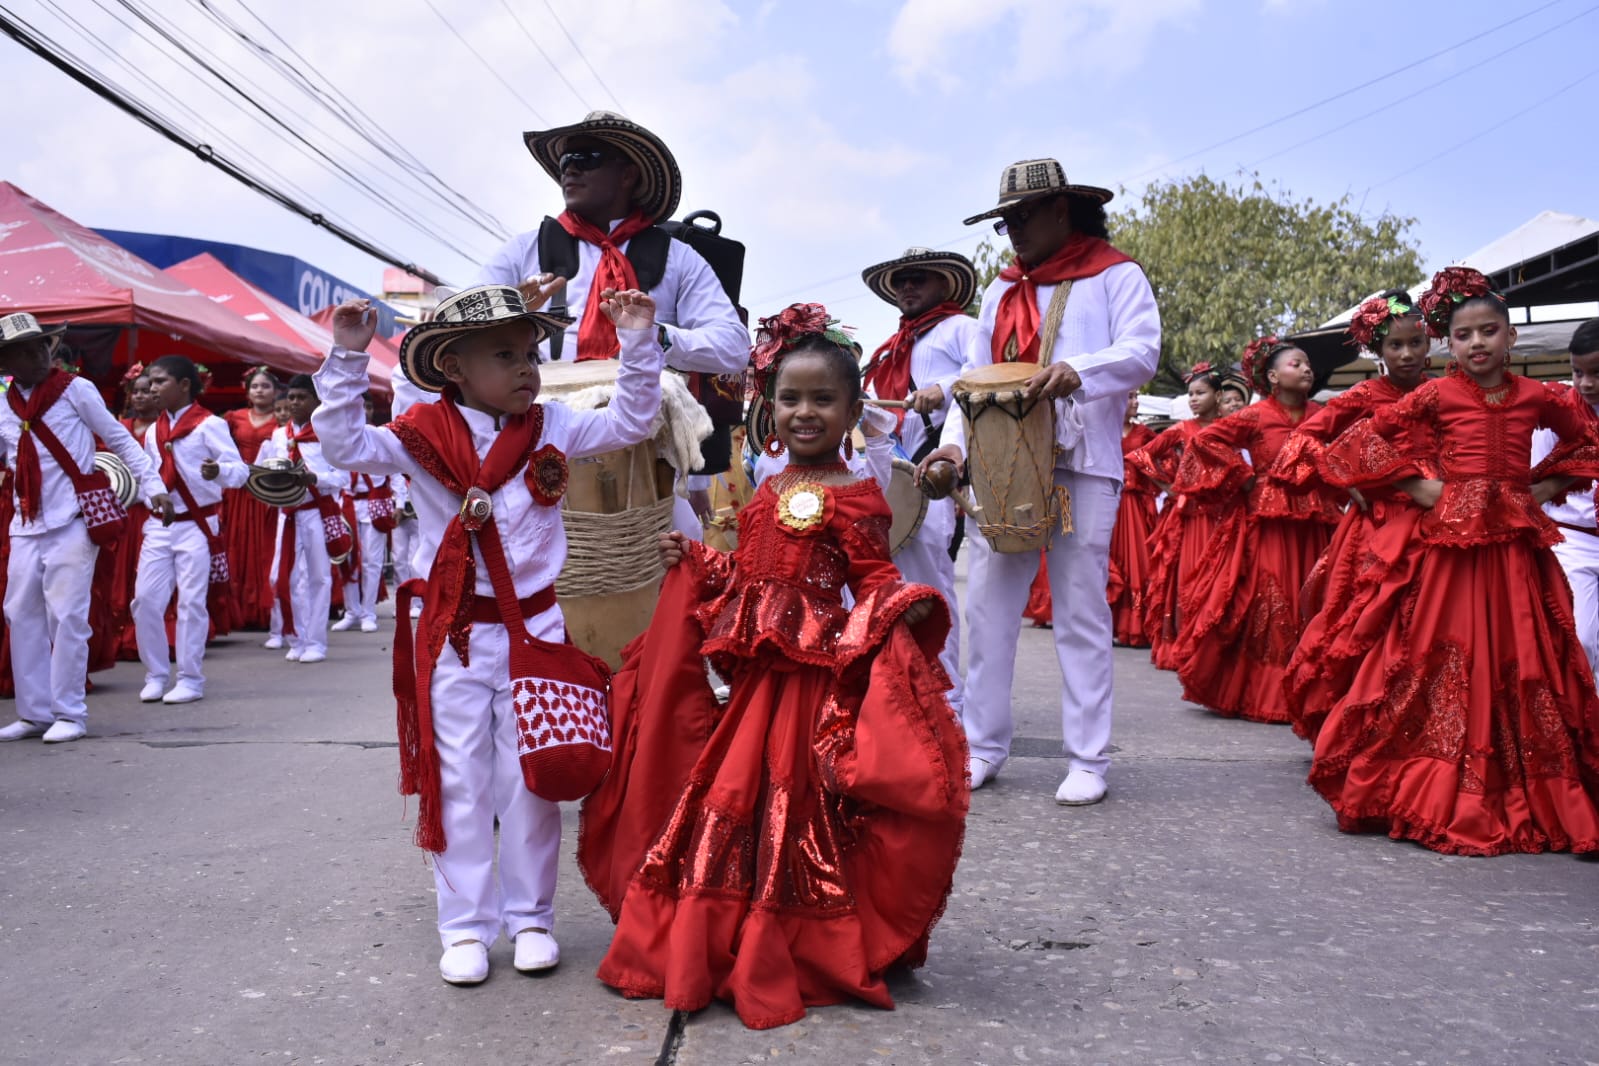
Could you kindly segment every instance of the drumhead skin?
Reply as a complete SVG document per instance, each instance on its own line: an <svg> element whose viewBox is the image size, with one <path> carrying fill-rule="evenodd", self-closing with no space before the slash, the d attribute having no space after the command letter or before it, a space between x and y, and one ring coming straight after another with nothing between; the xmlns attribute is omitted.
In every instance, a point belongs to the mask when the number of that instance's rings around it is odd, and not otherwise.
<svg viewBox="0 0 1599 1066"><path fill-rule="evenodd" d="M974 393L1019 387L1038 374L1043 368L1034 363L1020 362L1001 362L978 367L962 375L955 384L952 391Z"/></svg>
<svg viewBox="0 0 1599 1066"><path fill-rule="evenodd" d="M903 459L894 458L890 485L884 487L884 494L891 509L892 517L889 537L891 553L896 554L913 538L925 519L929 501L914 481L915 465Z"/></svg>
<svg viewBox="0 0 1599 1066"><path fill-rule="evenodd" d="M561 361L541 364L539 368L540 382L540 396L558 397L600 385L616 385L620 364L619 360L606 359L577 362Z"/></svg>

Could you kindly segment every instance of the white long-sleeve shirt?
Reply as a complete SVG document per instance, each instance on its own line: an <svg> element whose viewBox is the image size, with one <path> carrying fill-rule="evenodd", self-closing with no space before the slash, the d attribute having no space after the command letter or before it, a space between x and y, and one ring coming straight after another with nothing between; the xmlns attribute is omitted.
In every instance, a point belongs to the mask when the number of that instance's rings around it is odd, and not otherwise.
<svg viewBox="0 0 1599 1066"><path fill-rule="evenodd" d="M684 241L671 240L662 279L649 294L656 302L655 321L665 328L670 341L665 363L676 370L717 374L742 372L749 360L750 336L708 262ZM516 286L541 271L538 253L538 229L515 236L485 265L475 283ZM601 255L600 248L578 240L578 273L565 284L564 299L574 324L566 330L562 359L575 359L578 330ZM619 245L624 254L630 241ZM610 227L613 231L621 220L615 220Z"/></svg>
<svg viewBox="0 0 1599 1066"><path fill-rule="evenodd" d="M1150 285L1142 270L1135 263L1119 263L1092 277L1074 280L1050 362L1071 365L1083 383L1070 397L1056 401L1058 436L1065 451L1057 461L1057 467L1121 481L1125 473L1120 441L1128 393L1150 381L1158 367L1161 339L1159 314ZM992 364L992 338L999 299L1013 283L996 278L984 293L977 331L972 336L963 373ZM957 406L945 425L944 442L966 451L965 424ZM1041 323L1056 286L1040 285L1036 292ZM1082 426L1080 440L1067 428L1076 422L1067 405L1074 405Z"/></svg>
<svg viewBox="0 0 1599 1066"><path fill-rule="evenodd" d="M944 392L940 408L928 415L935 436L940 433L950 410L953 384L959 376L979 327L978 320L963 314L945 318L915 341L910 360L911 378L914 390L937 386ZM907 410L900 433L901 446L907 455L914 456L927 438L927 428L920 415ZM869 395L877 396L875 388L867 389Z"/></svg>
<svg viewBox="0 0 1599 1066"><path fill-rule="evenodd" d="M214 415L208 415L191 433L172 442L172 452L177 470L195 500L195 506L202 508L221 502L224 489L243 487L249 469L242 459L226 422ZM161 452L157 442L157 423L152 423L145 433L144 450L159 473ZM206 481L199 470L205 459L215 460L219 468L218 478ZM174 508L179 515L187 513L188 507L174 487L170 493ZM188 406L167 414L169 424L176 426Z"/></svg>
<svg viewBox="0 0 1599 1066"><path fill-rule="evenodd" d="M316 477L316 488L319 493L337 498L350 482L348 472L337 468L327 460L319 429L317 441L301 441L298 445L298 453L304 468ZM257 465L268 459L290 459L289 436L291 429L298 430L291 424L277 427L270 439L263 443L257 457Z"/></svg>
<svg viewBox="0 0 1599 1066"><path fill-rule="evenodd" d="M327 460L348 471L410 476L410 497L418 516L417 569L429 572L448 524L459 512L462 500L424 470L413 458L390 428L366 425L362 399L367 389L367 354L336 347L315 376L318 395L324 400L312 418ZM616 392L607 408L576 412L555 401L543 403L544 418L541 442L553 445L571 460L618 450L648 439L654 412L659 408L662 353L653 327L645 330L618 329L622 353ZM552 584L565 563L567 545L559 508L537 504L520 472L491 494L492 510L519 598L526 598ZM479 458L485 457L499 434L497 420L488 414L461 406L460 412L470 431ZM475 544L476 595L493 596L490 574Z"/></svg>
<svg viewBox="0 0 1599 1066"><path fill-rule="evenodd" d="M1543 505L1543 509L1549 518L1557 523L1592 530L1596 529L1595 494L1591 491L1571 491L1562 503L1548 502ZM1535 465L1548 456L1558 443L1558 438L1552 430L1538 429L1533 433L1531 462ZM1599 407L1594 407L1595 413L1599 418Z"/></svg>
<svg viewBox="0 0 1599 1066"><path fill-rule="evenodd" d="M97 436L130 468L145 499L166 492L146 452L106 407L97 389L87 380L75 377L40 420L52 431L75 462L79 472L92 472ZM9 527L12 536L34 536L62 527L79 516L80 510L71 477L62 469L49 449L35 435L34 444L41 471L40 511L33 522L24 522L19 508ZM20 419L7 402L0 400L0 443L9 466L13 467L21 433ZM13 384L25 400L33 393Z"/></svg>

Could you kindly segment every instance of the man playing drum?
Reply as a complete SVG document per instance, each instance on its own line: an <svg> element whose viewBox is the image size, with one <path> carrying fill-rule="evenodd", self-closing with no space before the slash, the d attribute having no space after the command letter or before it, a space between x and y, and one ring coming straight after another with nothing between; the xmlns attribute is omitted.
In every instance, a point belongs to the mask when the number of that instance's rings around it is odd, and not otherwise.
<svg viewBox="0 0 1599 1066"><path fill-rule="evenodd" d="M938 446L951 398L950 391L977 331L977 321L964 312L976 293L977 277L971 261L958 254L913 247L898 258L865 269L862 281L879 297L897 306L902 314L898 330L876 350L863 373L867 394L880 399L908 401L909 408L901 412L898 440L907 457L917 461ZM955 503L949 499L929 501L924 520L894 558L907 580L936 588L947 600L952 618L958 618L954 563L949 551L955 530ZM960 672L959 628L952 625L940 659L953 684L947 698L958 715L962 711L963 689Z"/></svg>
<svg viewBox="0 0 1599 1066"><path fill-rule="evenodd" d="M1053 600L1053 630L1062 678L1062 733L1069 769L1055 796L1062 805L1086 805L1102 800L1112 716L1112 618L1105 596L1109 548L1123 477L1119 435L1128 392L1145 384L1157 370L1161 336L1158 312L1150 285L1138 265L1106 242L1104 206L1113 196L1104 188L1068 184L1060 162L1044 159L1018 162L1003 171L998 205L965 221L968 225L997 216L996 232L1009 236L1016 258L984 292L976 337L968 353L966 372L1000 362L1036 362L1041 368L1025 387L1028 398L1054 403L1058 428L1054 483L1070 493L1071 533L1051 532L1046 557ZM963 721L971 749L971 783L974 790L995 777L1008 756L1013 729L1010 701L1021 614L1037 564L1035 555L995 553L981 536L972 536L968 576L968 665ZM943 446L923 460L922 470L939 459L965 462L968 438L959 410L950 417Z"/></svg>

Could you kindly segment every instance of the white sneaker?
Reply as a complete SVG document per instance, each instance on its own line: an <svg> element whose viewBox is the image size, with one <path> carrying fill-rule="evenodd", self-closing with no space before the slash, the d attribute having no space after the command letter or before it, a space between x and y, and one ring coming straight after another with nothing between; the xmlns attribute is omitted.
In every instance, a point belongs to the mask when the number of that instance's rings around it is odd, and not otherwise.
<svg viewBox="0 0 1599 1066"><path fill-rule="evenodd" d="M972 755L969 760L968 772L971 791L976 791L997 776L997 769L989 761Z"/></svg>
<svg viewBox="0 0 1599 1066"><path fill-rule="evenodd" d="M146 682L140 692L139 698L141 702L157 702L162 700L165 687L165 680Z"/></svg>
<svg viewBox="0 0 1599 1066"><path fill-rule="evenodd" d="M284 638L280 635L272 635L262 644L263 648L271 650L277 650L283 648L284 644Z"/></svg>
<svg viewBox="0 0 1599 1066"><path fill-rule="evenodd" d="M1058 805L1081 806L1096 804L1104 798L1107 792L1107 787L1102 775L1083 769L1072 769L1058 788L1055 798Z"/></svg>
<svg viewBox="0 0 1599 1066"><path fill-rule="evenodd" d="M360 631L364 633L370 633L377 632L379 628L379 624L375 618L363 619L360 623Z"/></svg>
<svg viewBox="0 0 1599 1066"><path fill-rule="evenodd" d="M558 944L550 933L545 929L534 927L523 930L516 934L514 966L521 973L534 973L550 970L558 965L560 956Z"/></svg>
<svg viewBox="0 0 1599 1066"><path fill-rule="evenodd" d="M488 948L480 941L468 940L451 946L444 951L439 963L440 975L445 982L455 985L474 985L482 983L487 977L489 972Z"/></svg>
<svg viewBox="0 0 1599 1066"><path fill-rule="evenodd" d="M85 724L68 720L56 720L44 733L42 739L44 743L58 743L74 741L84 736L86 732Z"/></svg>
<svg viewBox="0 0 1599 1066"><path fill-rule="evenodd" d="M317 663L325 661L326 657L326 653L322 651L313 649L307 649L299 654L297 661L302 664Z"/></svg>
<svg viewBox="0 0 1599 1066"><path fill-rule="evenodd" d="M203 691L183 681L179 681L162 699L163 704L184 704L198 701L203 698Z"/></svg>
<svg viewBox="0 0 1599 1066"><path fill-rule="evenodd" d="M301 648L291 648L285 655L286 661L293 662L297 662L301 660L302 654Z"/></svg>
<svg viewBox="0 0 1599 1066"><path fill-rule="evenodd" d="M358 619L351 613L345 612L341 618L330 626L330 630L334 632L344 632L354 629L358 623Z"/></svg>
<svg viewBox="0 0 1599 1066"><path fill-rule="evenodd" d="M43 736L51 727L46 725L25 720L19 720L0 729L0 742L9 742Z"/></svg>

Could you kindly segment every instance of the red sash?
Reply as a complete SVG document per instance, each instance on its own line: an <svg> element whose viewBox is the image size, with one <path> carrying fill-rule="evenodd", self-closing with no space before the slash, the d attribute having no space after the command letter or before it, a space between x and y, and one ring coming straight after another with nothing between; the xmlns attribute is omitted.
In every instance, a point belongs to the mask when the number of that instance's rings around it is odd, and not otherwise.
<svg viewBox="0 0 1599 1066"><path fill-rule="evenodd" d="M615 326L600 308L600 294L607 289L623 290L637 288L637 273L619 247L653 224L641 211L635 210L609 233L569 211L564 212L556 219L566 232L578 240L597 246L601 253L600 261L588 291L583 316L579 325L576 361L616 358L619 348Z"/></svg>
<svg viewBox="0 0 1599 1066"><path fill-rule="evenodd" d="M1040 362L1039 342L1040 324L1037 296L1037 287L1094 276L1119 263L1135 261L1102 239L1073 233L1056 253L1036 267L1028 268L1015 259L1000 272L999 279L1015 283L1002 294L997 308L992 338L992 358L995 363L1006 361L1005 351L1014 337L1018 362Z"/></svg>
<svg viewBox="0 0 1599 1066"><path fill-rule="evenodd" d="M73 376L59 369L54 369L32 391L25 401L16 386L7 390L7 401L11 409L19 417L20 432L16 454L15 488L20 514L26 524L36 520L41 506L42 474L34 434L35 427L41 425L43 417L70 385Z"/></svg>
<svg viewBox="0 0 1599 1066"><path fill-rule="evenodd" d="M171 422L170 413L162 411L155 424L157 446L160 456L160 475L165 486L170 490L175 490L181 479L173 450L174 443L190 434L202 424L209 415L208 411L197 403L191 403L174 427Z"/></svg>
<svg viewBox="0 0 1599 1066"><path fill-rule="evenodd" d="M899 329L875 351L863 374L864 385L874 390L876 396L882 399L903 400L909 394L911 386L911 358L916 341L944 319L963 313L963 307L947 300L911 320L901 316ZM904 415L903 409L898 413L902 423Z"/></svg>

